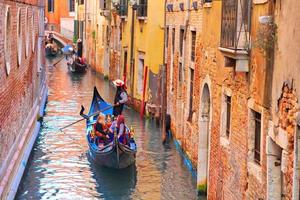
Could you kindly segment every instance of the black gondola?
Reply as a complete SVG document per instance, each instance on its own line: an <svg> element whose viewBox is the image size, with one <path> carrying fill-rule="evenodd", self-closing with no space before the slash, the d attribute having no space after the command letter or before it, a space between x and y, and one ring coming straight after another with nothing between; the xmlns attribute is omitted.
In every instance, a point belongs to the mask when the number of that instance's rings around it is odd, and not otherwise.
<svg viewBox="0 0 300 200"><path fill-rule="evenodd" d="M89 147L89 154L92 159L98 164L104 166L112 168L120 169L125 168L131 165L135 162L136 153L137 151L137 147L135 142L133 138L131 138L129 143L130 144L126 145L120 142L119 141L118 137L114 137L108 144L100 148L96 143L94 139L92 139L91 134L93 130L94 125L96 122L98 115L92 115L100 111L105 115L108 114L112 114L113 110L112 106L106 102L104 100L99 94L95 86L94 90L93 99L90 108L88 116L84 115L82 109L81 115L85 117L87 126L86 129L87 134L86 136ZM127 130L129 130L127 126Z"/></svg>
<svg viewBox="0 0 300 200"><path fill-rule="evenodd" d="M49 56L47 57L52 56L53 56L53 57L57 55L58 51L56 47L53 47L53 44L50 44L50 43L46 45L45 50L46 56Z"/></svg>
<svg viewBox="0 0 300 200"><path fill-rule="evenodd" d="M79 61L75 60L76 61L72 61L67 63L68 65L68 67L71 72L78 73L83 73L85 72L87 68L87 64L85 63L81 64Z"/></svg>

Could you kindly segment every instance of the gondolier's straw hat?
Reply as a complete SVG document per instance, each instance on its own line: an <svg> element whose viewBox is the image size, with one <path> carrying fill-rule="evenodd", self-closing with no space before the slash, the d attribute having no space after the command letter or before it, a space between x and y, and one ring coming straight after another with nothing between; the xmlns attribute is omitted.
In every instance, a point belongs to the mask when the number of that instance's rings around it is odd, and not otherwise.
<svg viewBox="0 0 300 200"><path fill-rule="evenodd" d="M117 78L114 82L113 80L113 84L118 87L123 86L124 86L124 82L122 80L118 79Z"/></svg>

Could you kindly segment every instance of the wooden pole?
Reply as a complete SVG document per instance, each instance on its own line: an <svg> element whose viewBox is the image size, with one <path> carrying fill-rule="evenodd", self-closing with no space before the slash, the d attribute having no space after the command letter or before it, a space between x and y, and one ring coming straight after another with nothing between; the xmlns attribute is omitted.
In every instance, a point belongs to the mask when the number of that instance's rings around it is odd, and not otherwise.
<svg viewBox="0 0 300 200"><path fill-rule="evenodd" d="M146 66L144 70L144 74L143 87L143 94L141 108L140 117L142 118L144 116L145 106L145 99L146 89L147 81L148 67Z"/></svg>
<svg viewBox="0 0 300 200"><path fill-rule="evenodd" d="M163 65L162 76L162 97L163 95L162 102L162 109L161 107L162 111L162 143L165 143L167 138L166 135L166 109L167 111L166 106L167 108L166 104L167 100L166 87L166 65Z"/></svg>

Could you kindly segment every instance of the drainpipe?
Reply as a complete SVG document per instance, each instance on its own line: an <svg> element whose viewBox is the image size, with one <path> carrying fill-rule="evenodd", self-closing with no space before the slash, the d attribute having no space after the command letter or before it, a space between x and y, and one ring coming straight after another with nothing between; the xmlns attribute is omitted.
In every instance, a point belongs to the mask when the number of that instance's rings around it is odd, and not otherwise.
<svg viewBox="0 0 300 200"><path fill-rule="evenodd" d="M272 100L272 87L274 66L275 48L270 48L266 50L266 67L265 82L266 80L265 88L264 101L263 103L265 108L270 108ZM275 22L274 9L275 5L273 1L269 1L268 6L268 15L271 16L273 25ZM269 45L275 47L275 41L273 40L268 41L272 44ZM272 26L273 27L268 27L272 29L274 27Z"/></svg>
<svg viewBox="0 0 300 200"><path fill-rule="evenodd" d="M137 4L133 4L135 5L132 5L132 14L131 31L131 35L130 58L130 71L131 87L130 85L131 93L132 98L134 95L134 70L135 72L134 65L135 60L134 55L134 40L135 18L135 11L137 8Z"/></svg>
<svg viewBox="0 0 300 200"><path fill-rule="evenodd" d="M185 75L184 70L186 63L185 56L186 58L187 52L187 34L189 25L190 15L190 0L188 0L186 1L187 5L187 10L185 22L185 28L186 32L184 34L184 41L185 41L183 45L184 45L183 50L183 59L182 64L183 68L182 72L182 76L184 80L184 83L186 86L187 82L184 76ZM184 100L183 98L182 106L181 110L182 108L181 122L183 123L181 126L181 132L183 133L183 137L182 142L184 150L186 146L186 135L184 129L185 120L184 122L185 110L186 103L185 105ZM183 94L184 96L182 97L185 98L187 97ZM194 97L189 97L192 98Z"/></svg>

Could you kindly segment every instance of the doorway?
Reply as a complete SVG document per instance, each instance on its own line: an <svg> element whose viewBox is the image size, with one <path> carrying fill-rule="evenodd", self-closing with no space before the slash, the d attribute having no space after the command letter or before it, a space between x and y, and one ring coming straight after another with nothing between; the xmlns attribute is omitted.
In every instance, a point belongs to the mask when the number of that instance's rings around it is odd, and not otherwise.
<svg viewBox="0 0 300 200"><path fill-rule="evenodd" d="M197 184L198 194L201 195L206 195L207 191L208 181L208 174L209 152L209 144L210 130L211 108L211 103L210 92L209 88L207 84L205 84L202 91L200 110L199 125L199 131L198 150L198 154L197 175Z"/></svg>

